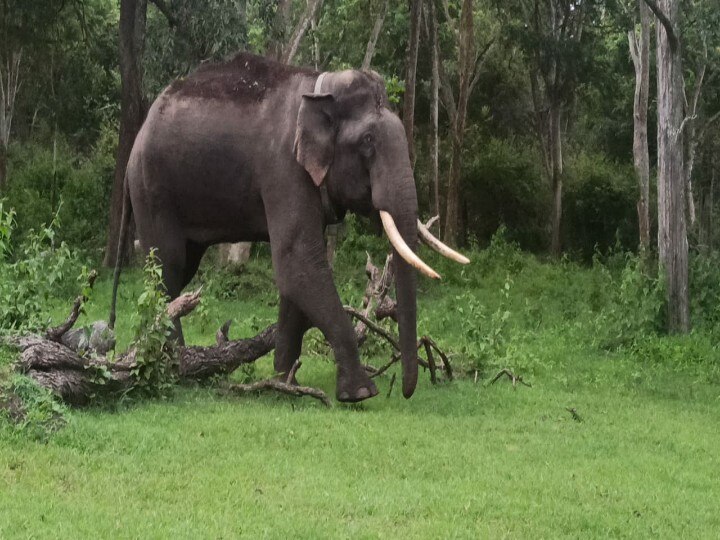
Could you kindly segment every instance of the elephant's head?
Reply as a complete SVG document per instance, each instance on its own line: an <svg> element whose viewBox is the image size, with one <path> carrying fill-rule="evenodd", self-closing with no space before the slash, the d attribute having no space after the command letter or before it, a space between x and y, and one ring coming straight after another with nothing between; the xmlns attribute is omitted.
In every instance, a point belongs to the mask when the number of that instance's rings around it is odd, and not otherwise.
<svg viewBox="0 0 720 540"><path fill-rule="evenodd" d="M433 278L440 277L415 254L419 231L439 251L453 252L433 237L419 225L417 195L403 122L389 109L388 99L382 79L374 72L344 71L323 74L316 84L315 93L303 95L298 115L295 148L296 159L307 171L317 186L325 184L334 205L364 215L378 215L393 246L396 278L397 310L403 371L403 394L407 398L413 394L417 382L416 281L415 268ZM465 258L455 253L464 263Z"/></svg>

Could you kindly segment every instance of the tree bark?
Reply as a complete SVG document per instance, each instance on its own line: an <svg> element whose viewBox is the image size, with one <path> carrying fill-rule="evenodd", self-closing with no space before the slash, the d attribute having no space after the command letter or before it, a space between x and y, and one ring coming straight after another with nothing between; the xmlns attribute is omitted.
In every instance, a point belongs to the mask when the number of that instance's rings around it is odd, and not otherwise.
<svg viewBox="0 0 720 540"><path fill-rule="evenodd" d="M414 167L415 160L414 139L414 115L416 83L416 77L420 30L421 4L422 0L410 0L410 29L406 67L405 88L403 107L403 119L410 157L410 160Z"/></svg>
<svg viewBox="0 0 720 540"><path fill-rule="evenodd" d="M429 0L430 24L430 32L432 56L432 73L431 92L432 96L431 107L431 117L433 129L431 150L432 158L433 205L434 209L433 216L440 216L439 183L439 89L440 85L439 64L438 22L435 1Z"/></svg>
<svg viewBox="0 0 720 540"><path fill-rule="evenodd" d="M649 66L650 32L651 14L649 9L643 0L639 0L640 26L639 36L635 31L628 31L628 39L635 72L634 115L634 127L633 152L634 166L638 182L639 194L637 205L639 232L639 240L642 251L648 254L650 246L649 191L649 178L650 172L649 165L648 132L647 122L649 91Z"/></svg>
<svg viewBox="0 0 720 540"><path fill-rule="evenodd" d="M278 0L270 34L270 38L266 48L266 54L278 60L282 58L284 48L290 19L292 4L292 0Z"/></svg>
<svg viewBox="0 0 720 540"><path fill-rule="evenodd" d="M561 253L562 192L563 192L563 164L561 130L562 114L562 109L559 103L551 104L549 115L550 117L549 129L550 147L552 166L552 176L553 198L551 250L552 256L559 257Z"/></svg>
<svg viewBox="0 0 720 540"><path fill-rule="evenodd" d="M658 17L662 24L657 26L657 75L658 97L658 246L660 266L665 273L667 282L667 326L670 333L688 333L690 326L688 280L688 246L685 216L686 209L682 130L684 110L682 62L679 33L678 16L679 0L660 0L655 7L661 12Z"/></svg>
<svg viewBox="0 0 720 540"><path fill-rule="evenodd" d="M22 49L18 52L14 52L4 51L8 55L5 67L0 64L0 195L6 190L8 182L7 179L7 152L9 144L17 95L21 86L20 75L20 68L22 57ZM3 13L7 12L6 8Z"/></svg>
<svg viewBox="0 0 720 540"><path fill-rule="evenodd" d="M300 18L288 42L284 48L284 52L281 56L281 61L286 64L290 64L296 55L302 40L312 20L315 19L322 5L323 0L309 0L307 4L306 9Z"/></svg>
<svg viewBox="0 0 720 540"><path fill-rule="evenodd" d="M122 0L120 7L119 40L121 86L121 113L118 146L111 201L107 243L103 262L104 266L115 266L116 261L122 216L125 172L134 141L143 123L147 108L147 103L144 96L142 83L143 79L142 63L146 26L147 0ZM127 245L123 248L128 257L131 251L132 235L128 235Z"/></svg>
<svg viewBox="0 0 720 540"><path fill-rule="evenodd" d="M456 112L452 127L452 153L446 205L444 239L447 244L457 245L460 239L461 222L460 191L460 186L462 162L462 149L464 141L465 127L470 89L475 63L475 49L473 19L473 0L463 0L460 23L459 72L459 89Z"/></svg>
<svg viewBox="0 0 720 540"><path fill-rule="evenodd" d="M385 17L387 12L389 0L381 0L382 3L379 10L369 39L367 44L364 58L362 64L361 69L366 70L370 69L371 64L377 42L382 29Z"/></svg>

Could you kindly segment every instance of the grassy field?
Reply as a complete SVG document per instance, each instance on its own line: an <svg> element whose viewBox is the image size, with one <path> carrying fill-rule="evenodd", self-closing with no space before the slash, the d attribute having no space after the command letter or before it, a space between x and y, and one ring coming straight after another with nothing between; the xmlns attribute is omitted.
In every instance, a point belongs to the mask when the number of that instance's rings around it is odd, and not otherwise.
<svg viewBox="0 0 720 540"><path fill-rule="evenodd" d="M442 284L421 284L419 332L432 335L468 374L455 381L432 386L425 373L413 399L404 401L397 387L388 398L389 376L379 378L381 395L361 405L324 408L317 402L270 395L240 398L222 396L216 388L181 388L168 400L127 403L111 410L99 408L71 411L65 427L41 443L12 430L0 431L0 538L464 538L657 537L716 538L719 531L720 404L716 352L707 334L680 338L649 338L610 353L600 345L609 297L607 275L568 264L546 265L526 256L499 254L495 263L480 255L474 269L463 273L428 256L446 278ZM263 259L238 278L204 276L209 281L205 313L195 314L185 322L188 342L210 342L222 320L235 318L230 337L247 335L275 318L276 298ZM299 379L334 394L334 368L318 335L310 335ZM338 281L345 301L357 304L364 279L359 258L345 260ZM129 341L133 298L139 289L139 273L126 277L120 308L121 346ZM104 318L110 290L107 276L97 286L86 320ZM498 369L507 365L533 384L515 389L505 380L487 384ZM376 365L388 356L381 344L372 342L363 358ZM271 373L271 357L259 360L255 378ZM52 314L59 319L66 309L59 303Z"/></svg>

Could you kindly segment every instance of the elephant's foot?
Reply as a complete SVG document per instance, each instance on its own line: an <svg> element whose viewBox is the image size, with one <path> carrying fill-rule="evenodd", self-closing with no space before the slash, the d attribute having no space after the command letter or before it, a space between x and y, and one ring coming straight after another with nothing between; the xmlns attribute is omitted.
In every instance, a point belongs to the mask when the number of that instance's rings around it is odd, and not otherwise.
<svg viewBox="0 0 720 540"><path fill-rule="evenodd" d="M336 390L336 397L339 402L358 402L376 396L378 392L376 385L369 377L362 368L358 367L358 369L345 373L338 372Z"/></svg>

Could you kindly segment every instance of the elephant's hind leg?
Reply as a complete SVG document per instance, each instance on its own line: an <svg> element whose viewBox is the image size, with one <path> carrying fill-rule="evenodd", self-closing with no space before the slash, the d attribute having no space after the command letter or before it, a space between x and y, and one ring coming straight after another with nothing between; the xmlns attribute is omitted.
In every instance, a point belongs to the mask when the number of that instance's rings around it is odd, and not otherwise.
<svg viewBox="0 0 720 540"><path fill-rule="evenodd" d="M162 279L167 294L170 300L177 298L187 283L187 242L182 232L173 219L164 219L160 216L148 216L144 213L135 216L139 235L142 240L142 246L145 252L155 249L162 268ZM175 329L172 336L180 345L184 345L184 339L180 320L173 321Z"/></svg>

